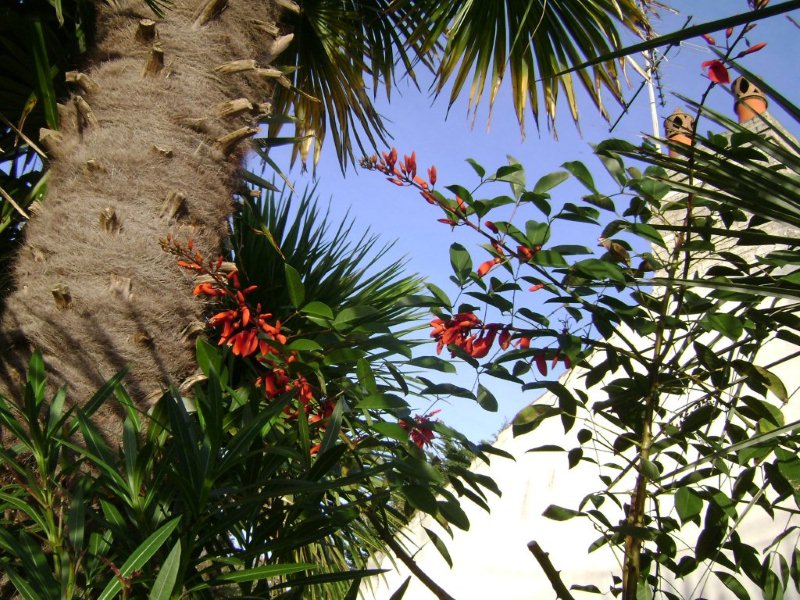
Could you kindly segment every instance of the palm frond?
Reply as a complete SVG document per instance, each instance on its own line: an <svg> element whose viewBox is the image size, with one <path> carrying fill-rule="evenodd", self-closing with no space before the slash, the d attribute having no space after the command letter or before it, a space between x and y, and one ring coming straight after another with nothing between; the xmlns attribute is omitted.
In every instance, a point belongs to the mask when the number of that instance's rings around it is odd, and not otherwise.
<svg viewBox="0 0 800 600"><path fill-rule="evenodd" d="M461 94L470 78L469 107L476 110L489 84L489 107L493 105L505 76L509 75L515 115L523 130L528 103L537 123L541 110L539 94L543 95L544 111L551 125L554 119L560 90L566 95L573 119L578 120L578 109L572 76L564 71L589 59L606 54L620 47L619 26L640 35L646 19L634 0L608 0L590 2L583 0L509 0L505 2L485 2L481 0L428 1L415 3L417 25L411 39L425 51L435 53L437 44L445 39L436 74L435 91L439 95L451 84L449 101L451 106ZM578 72L577 77L596 106L603 112L601 93L604 89L621 98L616 64L611 61Z"/></svg>
<svg viewBox="0 0 800 600"><path fill-rule="evenodd" d="M390 95L397 66L402 65L408 75L414 77L413 67L419 57L413 45L409 46L408 38L412 31L409 11L404 8L394 6L390 0L306 0L300 3L301 13L286 18L287 25L294 34L293 41L280 58L285 67L297 68L289 75L293 88L278 88L273 99L274 112L280 114L293 113L300 121L296 127L296 138L309 140L295 147L294 159L301 153L304 163L308 156L313 137L313 156L316 163L324 139L330 135L342 167L359 156L387 142L388 132L371 99L381 87ZM274 121L269 128L270 136L275 136L283 124Z"/></svg>
<svg viewBox="0 0 800 600"><path fill-rule="evenodd" d="M330 213L319 210L313 186L298 195L285 189L279 193L265 189L262 200L247 200L234 222L233 247L237 262L250 283L260 286L253 298L276 315L284 314L291 305L284 264L288 264L302 274L306 297L340 310L351 307L368 305L378 313L371 318L380 321L386 328L408 321L414 310L399 302L402 298L417 293L421 286L421 279L416 276L403 276L403 261L389 261L386 256L392 245L378 245L378 239L367 232L360 235L354 234L353 223L346 219L337 225L330 226Z"/></svg>

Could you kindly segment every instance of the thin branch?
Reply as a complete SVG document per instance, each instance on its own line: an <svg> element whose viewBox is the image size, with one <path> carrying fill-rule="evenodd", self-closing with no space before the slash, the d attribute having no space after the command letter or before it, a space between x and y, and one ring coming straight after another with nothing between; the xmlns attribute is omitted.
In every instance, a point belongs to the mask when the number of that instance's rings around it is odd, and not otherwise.
<svg viewBox="0 0 800 600"><path fill-rule="evenodd" d="M548 553L544 552L540 545L535 541L530 541L527 546L529 550L542 568L558 597L562 600L575 600L561 579L559 571L556 570L549 558Z"/></svg>
<svg viewBox="0 0 800 600"><path fill-rule="evenodd" d="M380 538L392 551L409 570L418 579L440 600L455 600L420 568L414 560L392 536L380 522L377 516L370 514L368 518L377 531ZM575 600L571 598L569 600Z"/></svg>

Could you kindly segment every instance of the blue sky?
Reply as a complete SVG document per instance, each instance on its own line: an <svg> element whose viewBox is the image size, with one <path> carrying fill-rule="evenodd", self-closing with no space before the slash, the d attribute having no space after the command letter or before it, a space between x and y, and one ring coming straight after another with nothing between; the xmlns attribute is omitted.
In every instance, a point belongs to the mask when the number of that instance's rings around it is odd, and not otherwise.
<svg viewBox="0 0 800 600"><path fill-rule="evenodd" d="M564 161L581 160L590 168L601 191L615 190L599 162L593 157L590 145L614 136L636 142L652 130L647 93L644 89L613 132L588 101L581 102L580 132L576 129L565 106L560 106L556 139L543 127L538 133L531 114L527 122L527 137L522 140L507 90L502 89L487 127L487 106L482 106L475 119L467 113L466 100L458 101L448 112L446 92L435 100L425 90L430 78L420 77L422 92L405 81L398 82L390 103L379 97L378 106L400 155L416 150L420 170L435 163L439 174L439 186L457 183L471 189L479 180L464 159L473 158L490 170L507 163L506 155L512 155L524 165L529 183L559 168ZM321 201L330 200L332 219L341 219L349 210L358 230L369 229L386 241L396 240L392 257L408 259L408 271L419 273L452 295L456 288L447 280L450 274L449 245L459 240L471 251L475 265L485 260L476 238L451 229L435 220L442 216L413 191L388 184L380 175L349 167L343 177L331 146L326 146L317 169L317 187ZM762 22L747 35L750 43L767 42L767 48L744 59L743 64L782 91L785 96L796 102L800 95L796 58L800 53L800 30L783 15ZM519 410L535 399L535 395L488 378L482 382L494 392L501 406L497 413L488 413L470 401L456 398L438 405L441 419L476 439L489 438ZM656 106L659 126L675 107L686 107L674 94L698 99L708 84L700 65L714 57L704 41L698 38L670 51L662 66L661 81L666 106ZM689 15L693 25L746 11L746 0L673 0L671 4L680 14L665 13L654 25L663 34L680 27ZM709 106L732 116L732 98L720 85L710 93ZM567 183L554 190L553 202L569 201L585 193L579 184ZM286 174L301 188L312 182L311 173L302 173L297 166L290 171ZM588 232L563 226L557 233L564 240L586 237ZM641 82L639 74L628 69L630 86L625 86L625 97L631 98ZM459 384L469 387L475 379L469 368L460 371ZM288 152L273 152L273 157L280 166L288 165ZM606 104L614 122L622 108L610 101ZM595 238L578 240L586 246L595 246ZM800 10L789 14L800 22ZM724 39L724 32L717 33L717 41ZM710 128L701 122L700 132ZM506 193L498 187L493 193ZM780 119L780 111L772 111Z"/></svg>

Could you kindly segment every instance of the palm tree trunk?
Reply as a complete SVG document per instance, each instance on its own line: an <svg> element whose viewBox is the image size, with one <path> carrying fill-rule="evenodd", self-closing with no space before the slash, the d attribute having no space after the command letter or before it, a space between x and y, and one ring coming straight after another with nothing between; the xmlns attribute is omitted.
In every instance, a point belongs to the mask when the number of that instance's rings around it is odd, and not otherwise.
<svg viewBox="0 0 800 600"><path fill-rule="evenodd" d="M171 234L213 256L219 251L238 184L237 172L243 157L243 141L256 132L252 125L266 106L275 72L265 69L271 33L277 36L276 11L270 0L177 0L155 24L143 2L116 1L99 8L98 45L84 74L68 73L76 92L62 107L60 131L42 131L41 142L51 156L48 197L25 228L25 246L14 266L15 291L8 301L0 326L0 392L18 394L28 356L35 347L42 349L54 384L68 384L73 403L84 403L98 386L125 365L130 365L127 388L141 409L169 383L179 384L195 370L191 324L199 319L201 306L192 296L192 279L175 267L174 257L163 252L158 241ZM97 421L111 439L121 428L109 409Z"/></svg>

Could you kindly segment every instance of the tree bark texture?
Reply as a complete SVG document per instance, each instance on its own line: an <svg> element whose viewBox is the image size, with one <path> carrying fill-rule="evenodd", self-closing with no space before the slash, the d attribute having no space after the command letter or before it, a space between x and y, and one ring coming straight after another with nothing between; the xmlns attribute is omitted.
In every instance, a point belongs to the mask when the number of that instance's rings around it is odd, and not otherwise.
<svg viewBox="0 0 800 600"><path fill-rule="evenodd" d="M174 257L163 252L158 241L170 234L185 242L190 239L207 255L215 256L226 233L247 136L229 135L256 124L257 110L220 111L218 107L232 100L256 108L270 97L272 83L251 70L223 75L214 69L235 60L253 60L259 69L265 66L271 39L252 23L276 23L276 11L270 0L176 0L145 36L140 25L154 16L142 2L119 2L99 3L98 44L82 74L71 73L75 94L61 105L61 130L43 133L50 155L48 195L25 228L25 246L13 265L15 287L0 321L0 392L17 398L32 349L42 349L54 385L68 384L70 401L82 405L107 378L128 365L127 389L142 410L169 384L179 384L196 370L192 340L184 332L201 317L201 304L192 296L193 278L176 267ZM121 430L121 407L109 405L96 420L112 440Z"/></svg>

